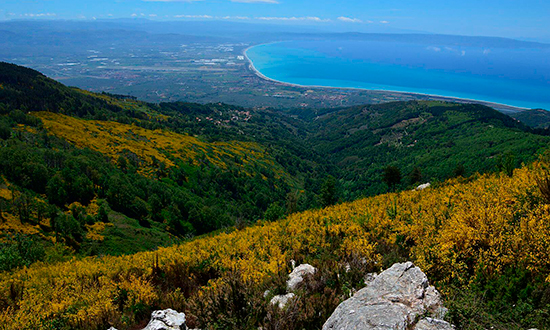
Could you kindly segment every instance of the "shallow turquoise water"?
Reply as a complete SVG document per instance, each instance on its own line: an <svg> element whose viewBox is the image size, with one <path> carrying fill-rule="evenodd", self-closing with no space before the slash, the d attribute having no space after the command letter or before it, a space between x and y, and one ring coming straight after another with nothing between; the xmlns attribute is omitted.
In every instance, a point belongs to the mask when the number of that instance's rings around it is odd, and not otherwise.
<svg viewBox="0 0 550 330"><path fill-rule="evenodd" d="M257 70L269 78L293 84L335 87L345 87L420 93L487 101L520 107L550 109L550 49L502 49L387 42L367 41L292 41L273 44L261 45L250 48L247 53Z"/></svg>

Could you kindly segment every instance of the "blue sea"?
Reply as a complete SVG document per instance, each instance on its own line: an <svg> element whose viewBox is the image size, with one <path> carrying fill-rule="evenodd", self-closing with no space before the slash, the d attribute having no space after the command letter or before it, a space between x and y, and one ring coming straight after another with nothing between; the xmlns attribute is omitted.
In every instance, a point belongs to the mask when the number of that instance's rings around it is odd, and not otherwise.
<svg viewBox="0 0 550 330"><path fill-rule="evenodd" d="M246 53L257 70L269 78L288 83L303 85L335 87L345 87L418 93L486 101L526 108L541 108L550 110L550 48L491 48L422 44L380 41L339 41L292 41L261 45L250 48Z"/></svg>

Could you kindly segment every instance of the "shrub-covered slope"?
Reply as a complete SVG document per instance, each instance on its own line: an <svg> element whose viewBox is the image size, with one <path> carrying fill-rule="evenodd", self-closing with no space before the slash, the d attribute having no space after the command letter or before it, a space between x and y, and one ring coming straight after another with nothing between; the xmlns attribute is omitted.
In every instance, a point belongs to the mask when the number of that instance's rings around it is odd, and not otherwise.
<svg viewBox="0 0 550 330"><path fill-rule="evenodd" d="M280 112L264 109L245 109L223 104L160 103L149 104L121 95L95 94L62 85L33 70L0 62L0 168L1 182L14 198L0 197L0 209L12 219L9 229L1 230L0 236L4 241L0 251L10 257L1 269L11 269L39 260L56 259L55 253L86 255L131 253L232 226L243 226L261 219L275 220L291 213L389 191L388 183L383 180L384 169L391 164L400 173L401 179L391 184L394 190L407 189L424 182L443 180L449 177L505 169L509 171L523 162L531 162L539 151L545 149L550 138L533 132L518 122L488 107L434 102L402 102L314 112L307 110ZM42 241L43 249L27 254L26 247Z"/></svg>
<svg viewBox="0 0 550 330"><path fill-rule="evenodd" d="M550 262L550 205L548 164L542 162L514 171L512 178L504 174L482 175L470 180L452 180L423 191L408 191L377 196L318 210L294 214L277 222L262 222L249 228L222 233L154 251L119 257L92 257L53 264L36 263L28 268L0 275L0 323L6 329L39 328L74 329L102 329L112 325L125 330L148 319L150 310L168 307L183 311L188 315L189 325L209 329L306 329L319 328L339 302L364 285L363 277L366 272L382 269L397 261L412 260L425 271L430 279L445 295L450 308L449 319L461 329L493 327L497 329L548 328ZM269 297L283 290L291 259L311 264L320 269L308 284L298 289L297 298L283 311L269 305Z"/></svg>
<svg viewBox="0 0 550 330"><path fill-rule="evenodd" d="M541 151L546 149L550 140L547 136L535 134L526 126L495 110L481 105L444 103L440 102L397 102L384 104L348 108L322 115L312 121L315 126L310 140L315 151L325 155L342 169L341 177L351 195L357 197L362 194L371 195L384 192L387 187L379 180L385 166L392 165L399 168L403 179L400 188L404 188L413 181L410 175L416 167L422 176L419 181L443 180L453 176L458 172L465 176L477 172L486 172L503 165L506 157L514 157L510 160L514 167L524 162L530 162Z"/></svg>
<svg viewBox="0 0 550 330"><path fill-rule="evenodd" d="M242 225L262 218L272 203L271 218L278 218L287 211L285 205L288 193L300 191L306 177L315 179L320 167L301 143L291 143L287 149L284 142L273 145L261 143L299 130L288 115L275 122L269 112L255 118L242 109L224 105L172 104L152 105L121 96L104 94L98 95L66 87L32 70L0 62L0 183L10 195L0 196L0 211L19 222L0 232L0 254L11 260L2 264L2 270L25 265L36 260L47 260L55 243L68 254L113 254L130 253L172 243L176 239L194 236L237 224ZM317 205L313 195L303 202L293 204L291 211ZM43 251L30 257L24 247L43 243ZM259 122L273 125L264 131Z"/></svg>

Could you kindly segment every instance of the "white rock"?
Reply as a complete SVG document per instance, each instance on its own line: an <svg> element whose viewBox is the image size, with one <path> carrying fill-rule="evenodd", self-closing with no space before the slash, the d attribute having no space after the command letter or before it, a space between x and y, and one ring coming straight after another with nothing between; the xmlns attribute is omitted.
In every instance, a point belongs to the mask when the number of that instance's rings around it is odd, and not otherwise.
<svg viewBox="0 0 550 330"><path fill-rule="evenodd" d="M424 183L426 184L422 184L415 188L416 191L420 191L430 187L432 185L429 183Z"/></svg>
<svg viewBox="0 0 550 330"><path fill-rule="evenodd" d="M376 278L378 274L376 273L369 273L365 275L364 279L364 283L367 285L371 282Z"/></svg>
<svg viewBox="0 0 550 330"><path fill-rule="evenodd" d="M445 321L428 317L428 318L421 319L416 325L415 324L414 330L453 330L454 328L452 325Z"/></svg>
<svg viewBox="0 0 550 330"><path fill-rule="evenodd" d="M426 275L410 261L405 263L396 264L367 282L367 286L358 292L351 298L340 304L323 326L323 330L377 330L381 329L404 330L414 329L419 330L445 330L452 329L448 323L434 319L429 319L415 324L417 318L427 313L439 313L436 317L443 317L439 314L445 313L439 294L435 288L429 285ZM420 326L415 329L415 325Z"/></svg>
<svg viewBox="0 0 550 330"><path fill-rule="evenodd" d="M177 311L170 309L160 310L152 312L150 323L142 330L187 330L185 323L186 319L184 313L178 313Z"/></svg>
<svg viewBox="0 0 550 330"><path fill-rule="evenodd" d="M295 297L295 294L293 293L289 293L285 295L278 295L272 298L270 302L273 305L278 305L279 309L283 309L289 301Z"/></svg>
<svg viewBox="0 0 550 330"><path fill-rule="evenodd" d="M289 280L287 282L287 287L289 291L292 291L296 289L299 284L300 283L301 283L306 275L313 274L316 272L316 268L308 264L302 264L297 267L293 269L293 270L289 276Z"/></svg>

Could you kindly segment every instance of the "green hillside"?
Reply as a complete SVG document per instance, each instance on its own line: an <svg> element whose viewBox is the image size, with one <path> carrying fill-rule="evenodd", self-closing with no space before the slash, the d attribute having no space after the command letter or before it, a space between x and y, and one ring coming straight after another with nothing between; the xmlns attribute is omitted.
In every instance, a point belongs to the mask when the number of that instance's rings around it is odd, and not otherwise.
<svg viewBox="0 0 550 330"><path fill-rule="evenodd" d="M530 109L532 110L527 110L519 112L513 113L510 115L514 118L524 123L529 126L534 128L545 129L550 126L550 111L541 109Z"/></svg>
<svg viewBox="0 0 550 330"><path fill-rule="evenodd" d="M510 171L522 163L531 161L546 148L550 138L490 108L437 102L401 102L322 111L296 110L246 109L224 104L161 103L149 104L122 95L96 94L64 86L33 70L0 62L0 218L5 219L0 226L0 256L4 270L16 268L40 260L52 261L75 255L125 254L154 248L216 231L247 226L261 219L276 220L293 213L393 190L410 189L420 183L440 181L453 176L468 176L477 172ZM390 166L401 174L401 180L384 181L384 172Z"/></svg>
<svg viewBox="0 0 550 330"><path fill-rule="evenodd" d="M421 180L412 180L419 183L445 179L460 174L467 176L477 172L487 172L506 165L515 167L522 163L532 161L537 154L546 149L550 140L547 136L535 134L529 128L513 119L493 109L481 105L459 104L436 102L397 102L384 104L348 108L322 115L312 120L313 132L310 142L316 152L325 155L341 169L341 178L350 191L351 198L357 197L361 194L370 195L386 192L386 188L380 181L380 174L385 166L392 165L400 168L403 179L398 188L404 188L412 183L409 176L415 167L421 171Z"/></svg>

